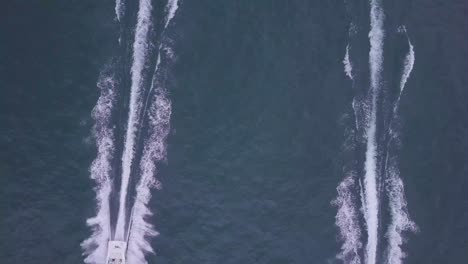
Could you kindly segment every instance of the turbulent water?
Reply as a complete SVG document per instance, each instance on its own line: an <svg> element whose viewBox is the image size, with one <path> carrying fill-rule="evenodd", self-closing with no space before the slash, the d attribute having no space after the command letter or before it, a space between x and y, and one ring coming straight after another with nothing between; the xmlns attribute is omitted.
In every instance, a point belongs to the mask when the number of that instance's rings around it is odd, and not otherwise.
<svg viewBox="0 0 468 264"><path fill-rule="evenodd" d="M349 53L353 51L348 44L343 62L346 74L350 79L357 94L353 102L355 126L351 128L352 134L345 144L351 146L358 157L359 145L362 138L365 151L361 173L357 172L355 168L350 168L344 180L337 188L338 196L334 202L338 207L336 221L343 243L342 250L338 257L346 263L360 263L373 264L377 263L400 264L405 256L402 248L404 240L403 232L418 230L415 224L409 217L404 192L404 184L399 174L398 156L399 130L395 125L399 118L398 107L407 81L413 69L415 58L414 46L410 42L406 29L403 25L395 32L389 33L404 35L407 39L407 54L402 62L398 92L396 98L390 99L391 93L382 91L385 89L396 89L384 83L392 83L383 77L384 69L384 54L386 35L384 28L385 18L382 1L378 0L371 0L370 5L370 29L368 36L370 45L368 59L369 77L369 88L364 96L360 96L358 85L354 81L354 70ZM378 120L386 118L388 110L382 105L389 101L391 105L390 119L383 122ZM390 210L390 220L383 220L381 210ZM353 31L349 38L355 38L360 35ZM356 198L360 196L360 204ZM363 225L359 222L363 218ZM382 223L386 226L380 227Z"/></svg>
<svg viewBox="0 0 468 264"><path fill-rule="evenodd" d="M1 6L0 81L0 264L67 263L104 264L109 240L126 240L128 263L285 264L388 264L465 263L467 257L468 213L468 74L466 0L439 1L431 0L314 0L263 1L241 0L95 0L3 1Z"/></svg>
<svg viewBox="0 0 468 264"><path fill-rule="evenodd" d="M163 66L167 68L172 56L171 47L165 43L164 34L175 14L178 4L176 0L169 0L165 9L164 27L160 33L161 37L155 58L150 57L150 30L155 22L152 16L153 6L151 0L141 0L139 4L132 48L130 75L130 93L128 107L128 120L124 137L119 139L114 137L112 118L116 97L116 77L104 74L100 79L98 86L101 90L101 94L93 111L93 116L96 124L94 134L98 150L98 154L91 168L91 178L96 181L97 216L88 219L88 225L92 227L94 231L91 237L85 240L82 244L86 254L85 263L104 263L107 252L107 241L112 240L128 241L127 259L128 263L146 263L145 256L147 252L154 253L148 239L158 234L147 218L153 214L147 204L151 197L151 188L161 186L155 176L157 172L156 162L163 161L166 155L166 140L170 127L171 104L164 86L164 74L160 70L162 56L167 60ZM114 140L124 140L121 156L121 165L120 186L118 190L113 189L112 162L115 155ZM116 221L111 221L110 196L118 194L118 212ZM146 77L144 72L151 60L156 60L149 87L145 87L144 78ZM135 187L135 195L131 209L127 209L129 198L129 184L132 177L138 179ZM122 1L116 1L116 19L120 21L124 15L125 5ZM138 171L134 169L134 162L141 153ZM137 144L143 140L143 148L139 149ZM140 130L144 127L148 130L144 135ZM114 70L118 67L112 64L110 71ZM146 119L147 127L143 126ZM115 226L110 225L115 222Z"/></svg>

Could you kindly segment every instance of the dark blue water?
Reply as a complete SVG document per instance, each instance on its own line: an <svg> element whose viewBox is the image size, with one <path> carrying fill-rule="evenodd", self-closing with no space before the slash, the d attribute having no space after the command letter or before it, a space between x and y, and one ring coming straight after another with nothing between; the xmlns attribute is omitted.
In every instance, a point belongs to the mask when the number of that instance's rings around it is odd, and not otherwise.
<svg viewBox="0 0 468 264"><path fill-rule="evenodd" d="M185 0L181 2L169 32L176 57L168 75L169 96L172 102L171 131L168 139L167 162L161 162L158 177L164 189L154 192L150 205L155 215L149 219L161 234L151 241L156 254L147 256L150 263L342 263L335 258L341 246L335 221L336 208L329 203L336 197L336 187L343 178L343 145L354 93L343 71L342 62L348 40L348 28L351 20L368 23L368 1L346 4L342 1L246 1ZM95 213L95 195L88 169L96 154L91 132L91 111L99 95L96 83L103 66L122 51L117 41L121 29L115 20L114 1L5 1L0 9L0 178L0 263L83 263L80 243L91 234L84 221ZM404 247L408 255L403 263L464 263L468 250L468 201L467 132L468 96L466 14L468 6L464 1L383 1L388 24L404 24L415 48L416 62L400 102L401 136L400 167L410 214L420 231L409 235ZM128 3L127 21L135 21L138 4ZM398 59L403 51L389 44L385 56ZM362 54L353 55L367 63L368 47L361 46ZM127 87L120 90L122 101L128 100ZM389 70L389 80L400 73L395 66L395 71ZM156 9L164 6L164 1L153 1ZM160 18L155 23L155 33L160 29ZM127 107L124 102L118 110L126 113Z"/></svg>

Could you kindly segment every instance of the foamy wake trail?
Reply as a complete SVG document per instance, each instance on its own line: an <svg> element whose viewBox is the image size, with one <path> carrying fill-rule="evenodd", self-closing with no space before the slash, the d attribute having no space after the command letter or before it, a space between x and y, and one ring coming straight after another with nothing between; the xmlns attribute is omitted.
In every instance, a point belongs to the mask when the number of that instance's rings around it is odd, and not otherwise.
<svg viewBox="0 0 468 264"><path fill-rule="evenodd" d="M371 29L369 33L370 46L369 59L370 71L371 95L371 107L369 123L366 131L367 145L364 168L365 172L364 177L364 199L366 210L365 218L368 236L366 250L366 264L375 264L376 262L378 239L379 209L379 203L377 182L378 178L377 157L376 126L376 117L377 99L381 84L381 75L383 59L383 45L384 33L383 26L384 14L379 0L372 0L370 13Z"/></svg>
<svg viewBox="0 0 468 264"><path fill-rule="evenodd" d="M339 208L335 217L335 223L340 232L340 238L343 243L341 247L341 251L336 257L344 262L342 263L357 264L361 264L359 253L362 247L361 238L361 230L359 224L359 211L357 210L356 199L354 192L356 186L357 174L353 169L346 172L346 176L342 182L338 185L337 190L338 195L335 200L332 201L332 204ZM355 98L352 103L356 126L353 134L348 134L344 146L354 148L355 134L359 127L357 105L357 101ZM352 68L349 56L349 45L347 45L345 56L343 60L345 74L353 81ZM354 28L353 26L349 28Z"/></svg>
<svg viewBox="0 0 468 264"><path fill-rule="evenodd" d="M386 181L386 188L389 199L391 222L386 235L388 239L387 258L387 264L401 264L405 254L401 247L404 241L402 233L406 231L417 232L417 225L410 219L407 208L407 203L404 196L404 185L401 179L396 158L391 158L387 168L388 175ZM406 83L412 71L415 59L414 48L408 38L409 50L404 62L404 67L400 85L400 94L394 108L394 118L397 118L397 110L400 98ZM397 132L390 131L392 137L389 143L389 146L395 139L398 140L399 133ZM390 156L388 152L386 156Z"/></svg>
<svg viewBox="0 0 468 264"><path fill-rule="evenodd" d="M116 227L115 240L125 240L126 214L127 212L126 203L128 187L135 149L135 145L139 124L139 114L143 103L141 98L143 77L142 72L145 66L148 49L148 34L151 24L151 13L152 9L151 0L140 0L135 33L135 37L133 47L133 63L131 69L131 86L130 93L129 114L122 161L122 170L120 194L119 209L118 217Z"/></svg>
<svg viewBox="0 0 468 264"><path fill-rule="evenodd" d="M166 10L165 10L167 14L165 18L165 26L164 30L166 29L173 18L178 8L178 0L168 0L168 2L166 6Z"/></svg>
<svg viewBox="0 0 468 264"><path fill-rule="evenodd" d="M388 172L387 185L387 191L389 199L391 220L386 236L388 237L387 260L387 264L401 264L405 254L401 247L404 241L402 233L406 231L410 231L414 232L417 231L417 225L410 219L407 208L407 203L404 196L404 186L399 174L399 170L396 163L391 161L392 165L387 168Z"/></svg>
<svg viewBox="0 0 468 264"><path fill-rule="evenodd" d="M408 53L405 58L404 63L404 67L402 76L400 82L400 92L394 107L394 111L393 115L396 116L401 96L403 92L407 81L411 73L414 66L415 58L414 48L408 36L408 41L409 49ZM403 32L407 35L407 33L405 27L403 26L402 28Z"/></svg>
<svg viewBox="0 0 468 264"><path fill-rule="evenodd" d="M414 47L409 39L408 38L409 50L409 51L405 59L404 65L404 69L402 77L400 84L400 91L403 92L405 85L411 73L414 66L415 58Z"/></svg>
<svg viewBox="0 0 468 264"><path fill-rule="evenodd" d="M346 51L345 56L343 60L345 74L352 80L353 80L352 69L352 65L350 61L349 54L349 45L346 46Z"/></svg>
<svg viewBox="0 0 468 264"><path fill-rule="evenodd" d="M123 1L126 1L124 0L116 0L115 11L117 20L120 21L122 16L123 16L124 12L124 7L125 9Z"/></svg>
<svg viewBox="0 0 468 264"><path fill-rule="evenodd" d="M160 183L155 177L157 170L156 166L157 162L165 159L166 155L166 139L169 133L170 129L171 103L166 94L166 91L161 87L157 87L155 91L154 100L149 110L149 128L151 131L150 137L146 140L142 159L140 163L141 177L136 189L137 194L135 200L132 217L132 228L129 236L128 253L128 264L134 264L147 263L145 259L145 253L149 252L154 253L148 238L159 235L154 229L153 225L147 222L145 219L153 214L148 207L148 203L151 197L150 187L160 188Z"/></svg>
<svg viewBox="0 0 468 264"><path fill-rule="evenodd" d="M359 127L365 126L366 151L365 156L363 180L359 179L360 198L362 206L360 209L365 221L365 225L367 229L367 243L364 254L366 264L375 264L377 260L377 252L379 237L379 192L378 188L379 170L377 163L378 146L376 141L377 101L380 92L382 79L384 29L383 31L384 14L379 0L371 0L371 9L370 13L371 29L369 33L370 49L369 56L370 78L370 89L367 99L362 100L355 97L352 104L356 120L356 130L359 131ZM418 226L410 219L404 194L404 186L399 174L397 156L391 156L389 152L392 147L399 139L399 132L393 128L393 121L398 118L398 111L399 103L407 81L413 68L415 60L414 48L408 37L409 51L405 58L402 76L400 82L400 92L395 102L389 132L390 139L387 148L387 158L385 166L385 186L389 201L390 221L386 234L388 244L385 254L385 264L401 264L405 254L401 247L404 241L403 233L407 231L416 231ZM340 230L340 236L343 241L342 250L338 256L344 263L360 263L361 261L358 253L362 246L360 240L361 232L358 220L359 213L355 204L356 199L352 193L357 180L352 170L349 174L337 188L338 196L333 203L339 207L336 219L336 224ZM348 44L343 62L346 75L353 81L352 66L349 56L350 48ZM407 35L405 27L401 27L400 32Z"/></svg>
<svg viewBox="0 0 468 264"><path fill-rule="evenodd" d="M154 90L148 113L149 123L149 138L146 139L142 157L140 164L141 177L137 185L135 201L132 209L131 224L131 230L128 241L128 264L146 264L145 253L154 253L149 240L150 238L159 235L151 223L147 222L147 218L153 214L148 207L148 203L151 197L151 187L159 188L162 186L155 176L157 172L157 163L166 158L166 140L170 130L171 103L167 95L167 91L159 78L165 74L160 72L161 60L161 56L165 55L167 64L172 58L172 51L165 43L161 43L158 50L157 61L150 90L150 94ZM174 16L178 6L178 0L170 0L166 7L166 11L165 26L163 30L163 34ZM166 50L165 54L161 53ZM164 35L162 40L165 40Z"/></svg>
<svg viewBox="0 0 468 264"><path fill-rule="evenodd" d="M154 77L155 77L159 69L161 61L161 54L164 50L170 59L171 58L173 57L172 50L168 45L168 44L163 42L167 39L165 39L165 33L178 8L178 0L168 0L168 2L165 8L166 15L165 18L165 25L162 32L162 40L159 46L158 45L158 50L155 69L154 73ZM143 112L147 112L146 111L151 93L154 87L152 84L145 102L145 108Z"/></svg>
<svg viewBox="0 0 468 264"><path fill-rule="evenodd" d="M359 251L362 247L361 238L361 232L358 220L358 213L354 195L353 189L355 185L356 177L353 172L349 174L339 185L337 188L338 196L332 203L339 208L335 220L335 224L340 228L340 237L343 242L340 253L336 256L345 263L354 264L362 264L359 255Z"/></svg>
<svg viewBox="0 0 468 264"><path fill-rule="evenodd" d="M95 188L97 204L97 213L94 217L87 219L87 225L91 227L93 231L91 237L81 243L85 255L87 256L84 261L90 264L100 264L105 260L107 251L107 242L111 234L110 219L109 198L112 187L112 181L110 177L111 167L111 161L114 151L114 135L110 123L112 110L115 99L115 84L114 77L110 74L103 71L100 77L97 85L101 93L96 105L92 112L92 116L95 122L93 129L93 135L95 138L97 150L97 155L90 168L90 177L97 183Z"/></svg>

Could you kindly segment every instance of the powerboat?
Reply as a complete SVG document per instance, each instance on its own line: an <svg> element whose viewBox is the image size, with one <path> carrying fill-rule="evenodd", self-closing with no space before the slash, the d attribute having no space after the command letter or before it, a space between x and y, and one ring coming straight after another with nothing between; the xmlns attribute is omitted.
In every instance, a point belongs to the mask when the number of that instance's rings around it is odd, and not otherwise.
<svg viewBox="0 0 468 264"><path fill-rule="evenodd" d="M106 264L126 264L126 258L127 242L124 241L112 240L108 242L108 249L107 253Z"/></svg>

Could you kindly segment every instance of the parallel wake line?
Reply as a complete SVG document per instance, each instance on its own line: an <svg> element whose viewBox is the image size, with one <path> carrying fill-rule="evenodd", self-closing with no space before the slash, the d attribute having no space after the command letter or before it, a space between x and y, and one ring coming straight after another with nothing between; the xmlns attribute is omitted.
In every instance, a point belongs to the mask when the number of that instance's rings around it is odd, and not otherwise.
<svg viewBox="0 0 468 264"><path fill-rule="evenodd" d="M352 65L350 61L349 54L349 48L350 50L349 43L346 47L346 51L345 56L343 60L345 74L350 78L348 79L354 80L352 73Z"/></svg>
<svg viewBox="0 0 468 264"><path fill-rule="evenodd" d="M361 264L359 253L359 251L362 247L362 243L360 242L361 236L361 231L359 226L357 206L354 201L356 197L353 197L353 188L355 185L356 177L351 173L341 182L337 188L338 196L332 203L338 207L337 215L335 217L335 222L340 230L340 236L343 241L341 248L341 252L336 257L345 263L354 264Z"/></svg>
<svg viewBox="0 0 468 264"><path fill-rule="evenodd" d="M96 182L97 186L95 187L97 204L97 212L96 216L88 219L86 224L94 229L91 237L82 242L81 245L87 256L84 261L90 264L99 264L105 259L107 250L107 243L108 239L111 235L109 197L112 190L112 180L110 176L111 168L111 161L114 151L114 134L110 124L110 120L115 98L115 84L114 77L102 71L97 86L100 88L101 94L92 112L92 116L95 121L93 132L96 141L97 151L97 156L90 167L91 177Z"/></svg>
<svg viewBox="0 0 468 264"><path fill-rule="evenodd" d="M128 264L140 264L146 263L144 256L146 252L154 252L147 238L158 235L152 224L148 223L145 219L153 214L147 205L151 197L150 187L160 188L160 182L153 176L157 173L156 162L164 160L166 156L166 140L170 130L171 103L163 89L159 87L156 90L153 104L149 110L150 128L152 132L145 145L143 156L140 163L141 173L141 178L136 188L137 192L133 209L132 225L132 229L129 235L128 254Z"/></svg>
<svg viewBox="0 0 468 264"><path fill-rule="evenodd" d="M393 131L390 124L390 139L387 148L387 171L386 188L389 199L391 222L386 234L389 244L387 250L387 264L401 264L405 254L402 249L403 239L402 233L406 231L417 232L417 226L410 218L408 213L406 200L404 196L404 184L400 177L400 172L398 168L398 164L395 158L389 159L389 153L390 145L394 140L398 140L399 135L397 131ZM393 119L397 118L400 99L408 79L412 71L415 60L414 48L408 37L409 50L404 62L404 67L402 77L400 83L400 93L395 104L393 111ZM406 35L406 30L403 26L403 30Z"/></svg>
<svg viewBox="0 0 468 264"><path fill-rule="evenodd" d="M136 196L132 211L132 229L129 235L128 246L128 264L143 264L148 262L145 259L145 253L149 252L154 253L148 238L158 235L152 224L147 222L146 218L153 214L148 207L148 203L151 197L150 189L153 187L160 188L160 183L155 177L157 170L156 163L166 158L166 142L170 129L171 103L167 95L167 91L159 80L162 51L166 51L165 58L170 59L172 55L169 48L162 42L158 47L157 61L150 90L145 105L145 112L152 91L154 90L153 100L151 103L148 115L149 121L149 137L145 142L145 146L140 164L141 177L136 188ZM167 14L165 20L165 26L162 33L162 41L165 41L164 34L174 15L177 10L178 4L178 0L170 0L165 9Z"/></svg>
<svg viewBox="0 0 468 264"><path fill-rule="evenodd" d="M131 69L131 90L129 108L129 114L124 149L122 157L122 175L120 193L119 210L116 228L115 240L125 240L126 215L127 211L126 206L127 192L135 149L135 144L139 121L139 114L142 106L141 93L141 88L143 80L142 73L145 66L148 49L148 34L151 23L151 13L152 9L151 0L140 0L139 4L138 19L135 34L135 38L133 46L133 63Z"/></svg>
<svg viewBox="0 0 468 264"><path fill-rule="evenodd" d="M372 0L370 16L371 24L371 29L369 33L370 46L369 59L371 86L371 109L370 118L366 133L367 141L367 147L365 155L364 191L366 210L366 216L365 218L368 236L368 241L366 247L366 264L375 264L377 255L379 214L379 202L377 184L378 175L377 160L376 124L377 118L377 98L379 93L381 82L381 75L383 59L383 37L384 39L383 22L384 17L379 0Z"/></svg>
<svg viewBox="0 0 468 264"><path fill-rule="evenodd" d="M122 16L123 16L124 10L125 6L124 8L124 4L125 3L121 2L125 0L116 0L115 11L116 17L118 21L120 21Z"/></svg>

